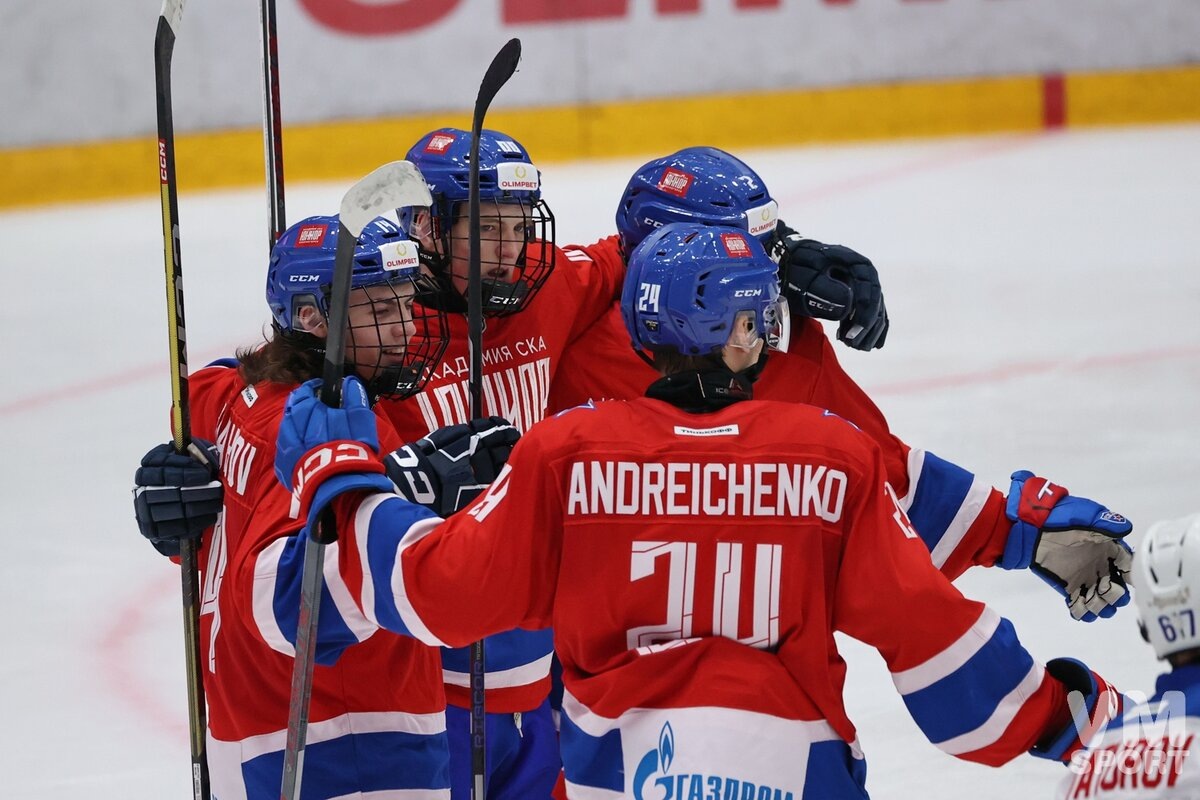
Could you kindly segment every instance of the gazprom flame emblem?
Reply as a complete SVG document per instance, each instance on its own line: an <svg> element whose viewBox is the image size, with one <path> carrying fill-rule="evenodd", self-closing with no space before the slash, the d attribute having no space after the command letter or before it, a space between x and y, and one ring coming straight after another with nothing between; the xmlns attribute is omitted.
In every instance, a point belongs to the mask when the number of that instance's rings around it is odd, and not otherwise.
<svg viewBox="0 0 1200 800"><path fill-rule="evenodd" d="M654 786L658 784L651 779L656 775L665 775L669 770L674 759L675 751L674 733L670 723L666 722L660 731L658 748L648 751L640 762L635 773L633 787L635 800L658 800L659 795L654 793L646 794L645 790L647 786Z"/></svg>
<svg viewBox="0 0 1200 800"><path fill-rule="evenodd" d="M674 758L675 747L673 731L668 721L660 732L659 747L659 762L663 773L667 773Z"/></svg>

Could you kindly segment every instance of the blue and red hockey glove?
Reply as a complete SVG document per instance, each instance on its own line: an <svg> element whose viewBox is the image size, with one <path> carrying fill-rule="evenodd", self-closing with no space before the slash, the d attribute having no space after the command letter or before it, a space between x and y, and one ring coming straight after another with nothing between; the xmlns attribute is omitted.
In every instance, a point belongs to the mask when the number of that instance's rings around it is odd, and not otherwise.
<svg viewBox="0 0 1200 800"><path fill-rule="evenodd" d="M293 493L291 517L306 520L306 527L311 536L316 530L315 524L323 509L337 496L345 492L361 490L393 493L393 486L377 456L378 446L377 420L362 384L355 376L343 378L342 407L328 407L318 397L322 379L310 380L293 390L287 400L278 433L275 466L276 477Z"/></svg>
<svg viewBox="0 0 1200 800"><path fill-rule="evenodd" d="M1006 569L1029 568L1064 597L1073 618L1089 622L1101 617L1110 617L1130 600L1126 578L1132 565L1132 551L1124 539L1133 529L1126 518L1089 499L1073 496L1063 487L1024 470L1013 473L1005 512L1012 525L1004 553L998 565Z"/></svg>
<svg viewBox="0 0 1200 800"><path fill-rule="evenodd" d="M219 453L215 445L202 439L192 439L187 453L179 454L172 443L158 445L144 455L134 477L134 508L139 530L161 554L171 557L180 555L180 540L197 539L215 523L222 508L223 489L219 479Z"/></svg>

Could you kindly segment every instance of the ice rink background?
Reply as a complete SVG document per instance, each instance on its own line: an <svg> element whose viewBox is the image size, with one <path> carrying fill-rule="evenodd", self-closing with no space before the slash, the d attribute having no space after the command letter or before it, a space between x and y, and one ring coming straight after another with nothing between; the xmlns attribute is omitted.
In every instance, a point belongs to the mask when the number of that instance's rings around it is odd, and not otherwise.
<svg viewBox="0 0 1200 800"><path fill-rule="evenodd" d="M787 222L809 236L853 246L879 266L893 323L886 348L866 355L835 346L846 368L876 399L900 437L966 466L1004 489L1014 468L1030 468L1133 518L1136 544L1149 522L1200 510L1200 126L1178 126L740 153L766 180ZM189 796L178 576L137 534L128 491L134 466L147 447L168 437L168 398L160 204L154 198L102 205L70 206L0 214L0 272L5 282L6 379L0 385L0 482L6 526L0 568L0 792L5 798L183 798ZM190 359L194 367L258 340L267 315L262 297L266 250L266 205L262 190L182 196L180 216ZM1047 797L1064 771L1027 757L999 771L956 761L928 744L908 717L877 654L854 642L842 641L850 669L846 700L868 758L868 786L874 798L951 797ZM975 569L959 587L1013 619L1025 645L1042 661L1062 654L1081 657L1123 688L1150 689L1159 666L1138 636L1132 608L1093 626L1071 622L1056 595L1029 574ZM544 166L545 193L558 218L559 243L588 242L611 231L616 198L638 160ZM333 211L346 184L288 186L288 219Z"/></svg>

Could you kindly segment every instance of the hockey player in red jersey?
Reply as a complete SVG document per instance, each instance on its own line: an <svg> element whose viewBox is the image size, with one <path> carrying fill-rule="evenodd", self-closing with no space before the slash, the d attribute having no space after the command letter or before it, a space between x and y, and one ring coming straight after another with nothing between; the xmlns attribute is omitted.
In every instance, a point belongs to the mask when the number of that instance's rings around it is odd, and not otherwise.
<svg viewBox="0 0 1200 800"><path fill-rule="evenodd" d="M525 433L499 477L465 512L444 521L394 495L349 488L333 501L341 518L354 517L338 556L349 597L382 625L432 644L462 645L492 631L553 626L566 684L562 748L570 798L653 797L864 798L865 763L841 697L845 669L832 634L838 629L877 647L887 662L895 684L923 733L946 753L987 764L1002 764L1025 752L1068 761L1095 729L1120 713L1121 697L1100 676L1071 658L1040 665L1020 646L1010 622L960 595L935 568L888 482L878 445L852 425L827 411L803 405L752 400L753 371L767 344L787 346L786 317L774 265L754 238L736 229L674 223L647 238L632 255L622 303L631 334L664 375L641 398L567 411ZM364 408L330 409L318 403L316 380L292 392L279 435L276 470L288 482L306 453L329 445L329 429L370 444L375 421ZM1066 700L1071 692L1085 705L1088 723L1077 731ZM1048 509L1048 523L1071 523L1062 504Z"/></svg>
<svg viewBox="0 0 1200 800"><path fill-rule="evenodd" d="M479 140L481 261L484 311L482 395L484 414L504 417L523 432L543 418L563 348L602 315L620 293L624 263L593 264L589 259L566 255L554 245L554 216L541 194L540 175L526 149L510 135L484 129ZM470 132L443 127L422 137L405 156L420 169L434 199L431 208L401 210L401 222L422 246L423 259L439 286L439 305L450 312L450 343L442 360L432 371L428 385L410 401L381 403L385 413L404 441L413 441L442 426L466 423L471 406L468 386L470 355L466 314L469 218L468 211ZM512 630L485 641L488 796L497 799L547 797L560 769L557 740L548 700L552 643L550 631ZM455 800L468 800L471 794L469 647L444 651L452 784ZM393 475L404 469L395 459L388 459Z"/></svg>
<svg viewBox="0 0 1200 800"><path fill-rule="evenodd" d="M136 477L138 518L161 552L178 552L178 538L198 535L210 522L200 501L190 507L183 495L223 496L223 508L214 528L202 541L201 667L208 705L208 757L214 796L222 799L275 800L280 792L304 546L301 518L293 512L294 499L273 474L276 433L289 390L321 373L338 225L337 217L310 217L288 228L272 250L265 293L274 319L270 341L190 375L191 432L195 440L215 442L221 453L219 470L191 481L179 477L195 473L198 464L166 444L148 453ZM344 582L335 571L328 571L320 618L303 779L303 798L390 796L448 800L448 756L439 652L412 639L374 630L372 609L349 613ZM433 289L419 271L414 246L394 223L380 217L365 228L355 252L346 347L347 370L362 378L370 397L404 397L420 390L429 366L438 362L446 343L445 313L412 304L417 292ZM391 489L391 482L379 474L333 478L332 482ZM381 418L378 439L389 451L401 442ZM339 542L328 546L327 564L336 564ZM305 492L304 503L322 505L324 498ZM339 530L354 524L344 515L337 520ZM204 485L219 477L219 487Z"/></svg>
<svg viewBox="0 0 1200 800"><path fill-rule="evenodd" d="M1019 498L1030 473L1014 473L1008 496L954 463L909 445L893 435L882 412L841 367L818 319L839 321L838 339L864 351L883 345L889 327L876 270L868 259L848 248L803 238L779 219L777 204L760 176L741 160L717 148L691 147L646 163L632 175L615 212L618 234L585 247L568 247L603 265L618 264L649 234L674 221L732 225L756 237L779 264L780 278L792 312L794 327L790 351L773 355L756 378L755 396L762 399L807 403L830 410L857 425L882 447L887 476L935 563L952 580L974 565L1032 569L1064 597L1072 617L1089 621L1112 614L1129 601L1124 578L1130 568L1131 552L1121 539L1132 527L1103 520L1080 531L1040 541L1028 535ZM550 396L550 409L559 410L591 401L639 397L656 372L635 356L616 303L605 315L567 348Z"/></svg>

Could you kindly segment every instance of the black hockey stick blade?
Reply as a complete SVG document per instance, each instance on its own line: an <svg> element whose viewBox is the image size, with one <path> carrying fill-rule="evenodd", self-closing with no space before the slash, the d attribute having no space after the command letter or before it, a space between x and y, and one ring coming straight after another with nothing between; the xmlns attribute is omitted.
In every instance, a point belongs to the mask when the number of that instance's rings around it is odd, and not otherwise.
<svg viewBox="0 0 1200 800"><path fill-rule="evenodd" d="M482 121L495 96L516 71L521 55L521 43L519 38L512 38L500 49L487 69L483 78L474 108L473 121L473 132L477 135L482 128Z"/></svg>
<svg viewBox="0 0 1200 800"><path fill-rule="evenodd" d="M339 405L344 359L344 339L352 274L352 260L358 238L367 224L382 214L400 207L432 205L432 199L424 179L410 162L396 161L379 167L353 185L344 196L339 209L339 229L329 310L321 400L329 406ZM294 800L299 797L311 694L325 544L337 540L332 512L327 510L306 542L301 585L301 605L298 619L280 800Z"/></svg>

